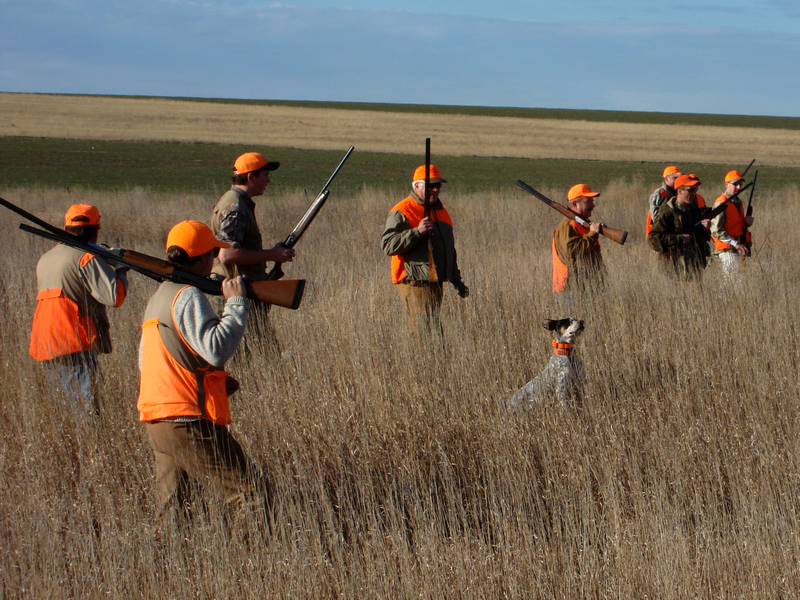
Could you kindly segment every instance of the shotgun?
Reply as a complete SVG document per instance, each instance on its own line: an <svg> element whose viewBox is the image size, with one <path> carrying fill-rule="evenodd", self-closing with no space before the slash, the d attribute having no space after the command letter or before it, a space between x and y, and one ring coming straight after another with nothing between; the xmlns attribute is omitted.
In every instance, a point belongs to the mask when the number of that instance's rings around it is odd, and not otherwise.
<svg viewBox="0 0 800 600"><path fill-rule="evenodd" d="M438 264L437 260L439 256L435 249L434 237L442 238L441 231L436 213L432 209L430 195L430 181L431 161L430 138L426 138L425 147L425 173L423 202L425 218L433 217L433 229L427 235L427 243L430 254L433 259L433 267L436 272L436 279L441 282L444 276L447 272L446 266Z"/></svg>
<svg viewBox="0 0 800 600"><path fill-rule="evenodd" d="M99 256L108 262L132 269L159 282L168 281L195 286L203 292L210 295L222 295L222 282L185 271L164 260L130 250L120 249L112 251L81 239L44 221L0 197L1 205L24 217L43 228L39 230L24 223L19 226L23 231ZM246 281L247 297L293 309L297 309L301 302L306 280L287 281L282 282L264 281L254 282Z"/></svg>
<svg viewBox="0 0 800 600"><path fill-rule="evenodd" d="M569 218L573 219L579 224L587 228L592 224L592 222L581 218L579 215L569 208L551 200L521 180L517 180L516 185L533 195L552 208ZM599 233L623 246L629 232L616 229L602 225Z"/></svg>
<svg viewBox="0 0 800 600"><path fill-rule="evenodd" d="M755 173L750 191L745 217L751 217L753 212L752 201L758 174L758 169ZM750 255L751 244L748 240L748 230L749 228L745 220L743 227L743 231L738 241L744 245L746 249L746 254Z"/></svg>
<svg viewBox="0 0 800 600"><path fill-rule="evenodd" d="M282 243L285 248L291 248L297 243L323 206L328 198L330 192L328 188L339 171L355 148L351 145L343 158L310 206L292 231ZM266 281L275 281L285 276L280 263L276 262L267 275Z"/></svg>
<svg viewBox="0 0 800 600"><path fill-rule="evenodd" d="M751 162L745 169L741 174L741 177L744 177L754 163L756 159L754 158Z"/></svg>
<svg viewBox="0 0 800 600"><path fill-rule="evenodd" d="M732 196L711 209L707 209L703 215L701 220L694 225L693 230L695 230L702 227L702 220L707 220L705 219L711 220L725 210L726 210L728 203L734 198L749 188L754 185L754 181L747 184Z"/></svg>

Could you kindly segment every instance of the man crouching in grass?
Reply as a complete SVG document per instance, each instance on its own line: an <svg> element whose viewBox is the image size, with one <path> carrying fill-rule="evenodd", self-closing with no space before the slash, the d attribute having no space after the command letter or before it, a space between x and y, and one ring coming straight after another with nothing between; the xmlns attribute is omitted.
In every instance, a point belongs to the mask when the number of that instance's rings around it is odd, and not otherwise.
<svg viewBox="0 0 800 600"><path fill-rule="evenodd" d="M248 302L242 276L223 280L222 291L226 302L222 316L216 314L206 296L197 287L169 282L162 283L148 304L143 323L139 362L141 374L138 408L155 455L157 488L162 516L170 520L175 511L191 517L190 497L194 481L235 509L248 505L265 505L266 492L259 475L247 459L240 445L227 429L231 420L227 396L239 389L239 383L223 370L224 364L233 354L241 341L246 327ZM211 272L215 255L229 245L216 239L207 225L194 221L184 221L172 228L167 239L167 253L170 263L194 274L207 277Z"/></svg>

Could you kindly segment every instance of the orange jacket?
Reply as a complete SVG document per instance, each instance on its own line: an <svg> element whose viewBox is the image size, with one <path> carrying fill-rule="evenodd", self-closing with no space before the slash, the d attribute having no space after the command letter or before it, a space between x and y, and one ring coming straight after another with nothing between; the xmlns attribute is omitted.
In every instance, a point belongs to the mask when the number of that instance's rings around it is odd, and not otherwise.
<svg viewBox="0 0 800 600"><path fill-rule="evenodd" d="M206 419L220 425L229 425L231 420L225 383L228 373L211 365L192 350L180 334L173 316L173 306L180 292L187 287L174 283L166 282L161 285L148 304L142 329L140 356L141 364L141 378L137 405L141 421L151 421L181 417L194 417Z"/></svg>
<svg viewBox="0 0 800 600"><path fill-rule="evenodd" d="M60 244L42 256L37 267L39 289L30 340L29 353L36 361L45 361L71 354L89 351L111 352L111 343L105 305L120 307L126 297L126 286L122 278L117 278L113 269L97 256Z"/></svg>

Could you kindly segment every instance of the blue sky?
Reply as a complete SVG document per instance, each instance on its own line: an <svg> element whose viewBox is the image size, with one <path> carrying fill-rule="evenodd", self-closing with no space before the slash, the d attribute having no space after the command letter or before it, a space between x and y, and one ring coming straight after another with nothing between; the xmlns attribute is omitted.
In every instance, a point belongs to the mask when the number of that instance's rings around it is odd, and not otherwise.
<svg viewBox="0 0 800 600"><path fill-rule="evenodd" d="M800 3L796 0L661 2L618 0L540 2L516 0L472 1L300 0L281 2L247 0L0 0L0 91L319 100L750 114L800 116Z"/></svg>

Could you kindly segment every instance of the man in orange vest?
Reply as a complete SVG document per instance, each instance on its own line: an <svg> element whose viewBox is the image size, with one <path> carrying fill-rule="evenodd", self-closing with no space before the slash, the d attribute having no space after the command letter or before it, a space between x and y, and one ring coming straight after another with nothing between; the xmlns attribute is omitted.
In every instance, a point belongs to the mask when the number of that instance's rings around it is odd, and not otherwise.
<svg viewBox="0 0 800 600"><path fill-rule="evenodd" d="M715 252L719 257L725 277L730 280L738 275L740 269L749 253L750 246L752 242L749 230L744 241L740 239L744 232L745 226L750 227L755 219L751 216L745 216L742 200L737 196L730 201L725 210L715 217L711 222L711 234L715 248ZM738 170L732 170L725 175L725 192L715 200L715 207L729 199L741 189L744 184L744 180Z"/></svg>
<svg viewBox="0 0 800 600"><path fill-rule="evenodd" d="M114 270L104 259L60 243L41 257L37 265L38 292L29 348L30 355L46 367L52 391L60 390L66 395L74 415L89 418L98 408L95 388L98 371L97 354L112 352L109 322L105 306L120 307L125 299L128 287L125 269ZM100 212L94 205L81 204L70 206L65 216L64 230L85 242L96 243L100 226Z"/></svg>
<svg viewBox="0 0 800 600"><path fill-rule="evenodd" d="M192 479L234 507L263 502L265 495L240 445L227 429L231 421L227 396L239 388L239 383L222 368L237 348L246 329L248 302L242 276L223 280L222 287L225 304L222 316L216 314L206 296L196 287L169 282L163 282L149 302L145 312L139 357L141 376L137 406L155 456L157 490L163 516L169 517L173 508L187 516ZM166 242L168 262L197 275L209 276L219 250L230 246L217 240L209 227L196 221L184 221L172 227Z"/></svg>
<svg viewBox="0 0 800 600"><path fill-rule="evenodd" d="M442 333L439 315L443 294L443 282L448 281L454 285L460 297L465 298L470 294L467 286L463 283L457 262L451 218L439 199L442 184L446 183L437 167L431 164L429 176L430 216L425 216L425 165L415 170L412 180L412 193L391 209L381 239L383 251L391 257L391 277L407 310L409 327L413 333L427 330Z"/></svg>
<svg viewBox="0 0 800 600"><path fill-rule="evenodd" d="M675 166L667 166L663 172L663 184L653 192L649 199L649 208L646 223L646 237L648 236L653 222L657 219L660 208L662 204L675 195L675 191L673 185L676 178L681 175L680 170Z"/></svg>
<svg viewBox="0 0 800 600"><path fill-rule="evenodd" d="M553 289L559 300L564 298L559 294L572 290L583 290L603 283L604 269L599 240L602 223L594 222L588 228L565 216L553 232L552 251L553 277ZM594 199L600 195L585 184L578 184L569 189L568 196L569 207L583 220L589 220L594 207Z"/></svg>

